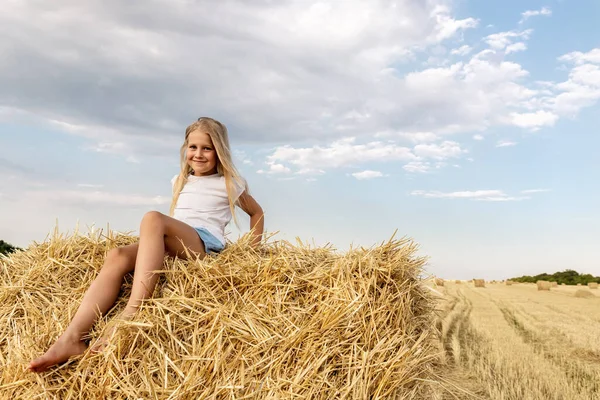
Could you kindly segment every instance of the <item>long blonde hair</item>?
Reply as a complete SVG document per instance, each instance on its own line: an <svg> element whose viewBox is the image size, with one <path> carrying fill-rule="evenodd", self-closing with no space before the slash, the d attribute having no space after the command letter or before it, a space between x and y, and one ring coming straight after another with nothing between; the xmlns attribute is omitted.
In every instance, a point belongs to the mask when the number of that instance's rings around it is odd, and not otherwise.
<svg viewBox="0 0 600 400"><path fill-rule="evenodd" d="M173 198L171 203L169 215L173 216L176 205L181 191L187 182L189 175L194 171L187 162L186 153L189 135L195 131L201 131L209 135L217 153L217 170L218 174L224 176L231 214L236 224L238 223L235 213L235 197L236 193L235 186L236 183L248 190L247 185L237 170L232 160L230 149L227 129L225 125L214 119L207 117L201 117L195 122L188 126L185 131L185 138L180 150L180 172L173 186Z"/></svg>

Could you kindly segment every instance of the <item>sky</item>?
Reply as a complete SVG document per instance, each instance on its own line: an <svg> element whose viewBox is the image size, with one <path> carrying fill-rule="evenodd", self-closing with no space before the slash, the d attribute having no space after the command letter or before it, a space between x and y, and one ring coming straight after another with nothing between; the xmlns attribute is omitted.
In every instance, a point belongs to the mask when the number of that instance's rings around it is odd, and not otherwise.
<svg viewBox="0 0 600 400"><path fill-rule="evenodd" d="M0 239L21 247L46 240L56 227L63 234L108 228L136 235L142 215L150 209L168 213L171 194L170 179L179 171L179 151L186 127L200 116L215 117L228 127L234 160L265 213L265 230L276 239L339 249L376 246L393 238L410 238L419 244L418 256L429 257L425 272L449 279L499 279L568 269L600 276L600 184L600 134L600 30L597 23L600 5L596 0L566 1L474 1L420 0L388 1L232 0L223 2L158 0L141 2L58 0L54 2L8 1L0 18ZM249 218L239 209L240 225L226 228L231 241L249 230Z"/></svg>

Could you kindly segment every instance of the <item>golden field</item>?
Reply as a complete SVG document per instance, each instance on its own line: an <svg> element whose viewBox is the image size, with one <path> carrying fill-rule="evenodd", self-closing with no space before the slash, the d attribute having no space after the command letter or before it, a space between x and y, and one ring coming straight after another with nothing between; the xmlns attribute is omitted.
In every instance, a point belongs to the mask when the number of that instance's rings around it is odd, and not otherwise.
<svg viewBox="0 0 600 400"><path fill-rule="evenodd" d="M472 282L445 281L443 286L432 284L433 288L440 293L440 327L442 334L442 345L448 376L463 393L459 398L470 398L508 400L583 400L600 399L600 291L579 286L556 286L547 291L538 289L536 284L523 284L485 283L485 287L475 287ZM583 290L589 295L584 298L575 297L577 290Z"/></svg>

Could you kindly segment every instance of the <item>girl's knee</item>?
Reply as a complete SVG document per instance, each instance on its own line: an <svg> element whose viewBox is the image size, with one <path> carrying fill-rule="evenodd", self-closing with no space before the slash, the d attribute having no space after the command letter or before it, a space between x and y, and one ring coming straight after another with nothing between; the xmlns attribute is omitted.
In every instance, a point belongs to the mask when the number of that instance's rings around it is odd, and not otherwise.
<svg viewBox="0 0 600 400"><path fill-rule="evenodd" d="M162 226L163 222L163 217L165 216L161 213L157 211L150 211L146 213L145 213L142 219L141 223L141 227L149 225L154 226Z"/></svg>
<svg viewBox="0 0 600 400"><path fill-rule="evenodd" d="M108 251L104 264L102 269L118 269L119 271L126 272L130 269L135 260L131 258L131 254L122 247L117 247L119 248L114 248Z"/></svg>

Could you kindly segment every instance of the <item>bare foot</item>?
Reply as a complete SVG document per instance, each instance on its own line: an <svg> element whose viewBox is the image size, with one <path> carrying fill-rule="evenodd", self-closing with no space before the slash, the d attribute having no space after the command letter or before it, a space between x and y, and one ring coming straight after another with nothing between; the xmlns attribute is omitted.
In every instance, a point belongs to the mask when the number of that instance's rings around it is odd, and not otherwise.
<svg viewBox="0 0 600 400"><path fill-rule="evenodd" d="M68 338L64 338L61 336L46 352L44 355L30 362L28 369L33 372L42 372L54 365L62 363L66 361L73 356L81 354L86 350L87 346L85 343L80 340L71 340Z"/></svg>

